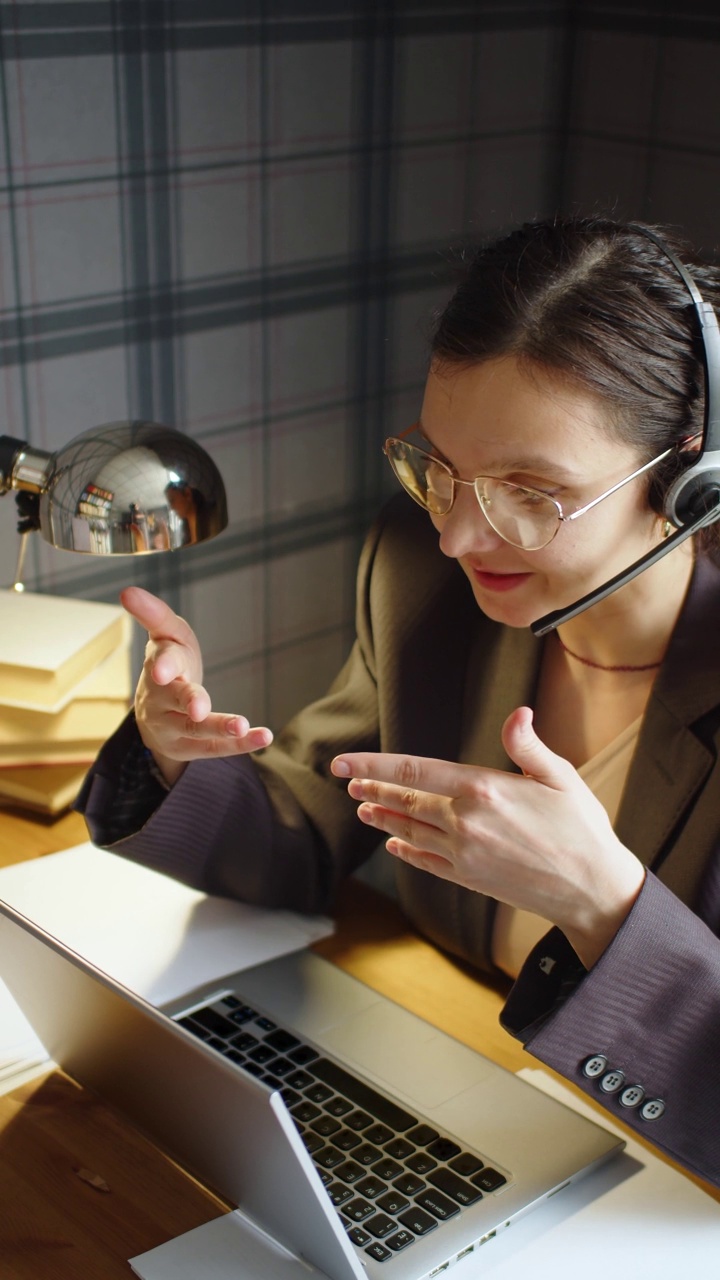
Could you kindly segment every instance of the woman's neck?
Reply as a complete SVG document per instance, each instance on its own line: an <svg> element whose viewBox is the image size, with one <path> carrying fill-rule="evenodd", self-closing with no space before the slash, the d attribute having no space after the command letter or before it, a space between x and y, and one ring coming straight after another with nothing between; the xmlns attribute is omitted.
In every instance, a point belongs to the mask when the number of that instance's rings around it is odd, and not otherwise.
<svg viewBox="0 0 720 1280"><path fill-rule="evenodd" d="M588 676L596 672L608 672L615 677L644 667L649 672L661 663L688 589L693 567L693 549L685 543L607 599L562 626L557 632L567 661L583 659Z"/></svg>

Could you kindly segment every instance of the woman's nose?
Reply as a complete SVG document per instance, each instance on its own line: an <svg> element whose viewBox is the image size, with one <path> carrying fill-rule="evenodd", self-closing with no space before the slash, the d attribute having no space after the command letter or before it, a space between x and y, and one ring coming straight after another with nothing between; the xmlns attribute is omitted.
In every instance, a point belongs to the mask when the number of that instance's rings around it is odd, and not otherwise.
<svg viewBox="0 0 720 1280"><path fill-rule="evenodd" d="M448 557L458 559L470 554L484 553L502 546L503 540L490 525L482 509L472 488L458 485L453 506L447 515L434 517L434 524L440 535L439 548Z"/></svg>

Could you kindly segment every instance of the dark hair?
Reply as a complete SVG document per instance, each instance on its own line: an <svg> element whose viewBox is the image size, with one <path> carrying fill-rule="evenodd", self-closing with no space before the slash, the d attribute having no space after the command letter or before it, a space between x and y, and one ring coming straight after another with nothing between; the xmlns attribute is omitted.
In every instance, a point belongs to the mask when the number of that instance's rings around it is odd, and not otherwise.
<svg viewBox="0 0 720 1280"><path fill-rule="evenodd" d="M703 429L704 379L701 336L690 293L672 262L657 244L634 225L601 218L560 218L525 224L516 231L477 250L466 264L459 287L437 320L430 342L434 360L460 365L506 354L560 373L601 398L610 409L609 427L619 439L636 447L643 462ZM686 244L664 229L651 227L687 267L706 301L720 310L720 269L701 264ZM689 460L677 450L653 472L647 497L653 509L661 515L663 494ZM720 551L720 525L716 524L699 535L705 548Z"/></svg>

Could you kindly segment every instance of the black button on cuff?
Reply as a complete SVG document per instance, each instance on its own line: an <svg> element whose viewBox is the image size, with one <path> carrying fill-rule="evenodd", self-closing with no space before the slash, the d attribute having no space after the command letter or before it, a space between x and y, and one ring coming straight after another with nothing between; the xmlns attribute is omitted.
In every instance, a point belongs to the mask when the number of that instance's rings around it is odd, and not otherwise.
<svg viewBox="0 0 720 1280"><path fill-rule="evenodd" d="M582 1066L583 1073L587 1078L592 1079L602 1075L606 1070L608 1065L608 1060L603 1054L595 1054L585 1060Z"/></svg>
<svg viewBox="0 0 720 1280"><path fill-rule="evenodd" d="M666 1108L663 1100L657 1098L645 1100L640 1110L640 1117L647 1122L653 1121L659 1119L664 1113Z"/></svg>

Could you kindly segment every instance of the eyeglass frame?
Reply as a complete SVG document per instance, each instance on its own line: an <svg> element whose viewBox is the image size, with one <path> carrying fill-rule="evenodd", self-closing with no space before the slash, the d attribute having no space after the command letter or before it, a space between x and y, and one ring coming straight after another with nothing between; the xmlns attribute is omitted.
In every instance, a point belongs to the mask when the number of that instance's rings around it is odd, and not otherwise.
<svg viewBox="0 0 720 1280"><path fill-rule="evenodd" d="M566 515L560 502L550 495L532 487L504 480L500 477L480 474L471 480L460 479L451 463L433 455L415 445L409 445L447 471L453 484L451 500L446 511L433 513L430 508L421 502L406 488L390 462L393 473L411 498L429 514L448 515L455 504L456 493L455 485L464 485L473 488L480 509L493 530L503 541L522 550L543 550L552 543L563 523L568 523L587 513L604 500L669 456L679 446L673 445L592 500L572 513ZM512 542L497 530L488 517L475 486L480 480L494 480L509 487L523 490L546 500L554 505L558 514L558 522L550 538L539 547L527 548ZM421 424L416 422L402 432L399 436L387 438L382 448L389 461L388 447L393 441L401 442L414 431L422 431ZM687 445L699 437L699 433L680 443Z"/></svg>

